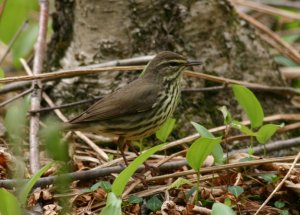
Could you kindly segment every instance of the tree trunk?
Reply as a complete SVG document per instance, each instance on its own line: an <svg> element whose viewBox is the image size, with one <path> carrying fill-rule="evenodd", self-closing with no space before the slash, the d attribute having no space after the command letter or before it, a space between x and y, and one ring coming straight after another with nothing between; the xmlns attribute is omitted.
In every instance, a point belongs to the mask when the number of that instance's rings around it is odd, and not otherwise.
<svg viewBox="0 0 300 215"><path fill-rule="evenodd" d="M245 21L240 20L234 9L227 0L172 1L164 0L136 0L124 1L112 0L108 1L88 0L57 0L53 23L54 27L54 35L48 49L48 68L66 68L103 62L111 60L151 54L164 50L174 51L195 59L201 60L203 64L197 71L233 79L274 86L283 86L284 83L271 57L267 46L253 29ZM180 104L175 115L178 120L177 129L173 136L177 138L195 132L191 129L190 120L196 121L209 127L223 124L222 116L217 110L218 106L226 105L237 119L241 118L239 110L230 90L223 90L210 93L184 93ZM72 100L75 95L76 100L89 97L106 94L136 78L137 73L128 73L108 72L82 78L78 77L62 81L56 85L52 92L58 103L66 103ZM266 115L271 113L288 112L289 101L284 98L265 93L259 93ZM185 77L183 81L183 88L214 86L216 83Z"/></svg>

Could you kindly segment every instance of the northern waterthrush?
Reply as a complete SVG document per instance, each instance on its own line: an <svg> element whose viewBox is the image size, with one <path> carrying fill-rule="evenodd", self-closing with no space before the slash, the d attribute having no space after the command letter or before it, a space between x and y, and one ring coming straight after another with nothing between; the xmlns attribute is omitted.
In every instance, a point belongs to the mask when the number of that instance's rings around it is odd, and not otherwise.
<svg viewBox="0 0 300 215"><path fill-rule="evenodd" d="M110 135L118 136L120 144L126 140L137 140L149 136L157 131L162 125L173 113L178 103L181 92L181 75L185 67L200 64L198 61L189 61L184 56L168 51L158 53L155 58L149 63L140 77L122 88L106 96L94 104L82 113L69 121L67 128L73 130L87 131L104 135ZM123 158L124 155L121 148Z"/></svg>

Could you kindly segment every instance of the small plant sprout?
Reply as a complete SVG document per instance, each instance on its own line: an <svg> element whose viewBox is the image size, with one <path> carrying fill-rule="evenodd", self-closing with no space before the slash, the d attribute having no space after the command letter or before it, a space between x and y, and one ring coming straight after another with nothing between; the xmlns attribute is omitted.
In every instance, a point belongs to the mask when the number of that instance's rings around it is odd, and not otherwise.
<svg viewBox="0 0 300 215"><path fill-rule="evenodd" d="M267 142L274 134L278 129L283 126L283 124L279 125L271 124L267 124L263 125L264 113L260 103L254 94L247 88L243 86L239 85L232 85L232 89L235 97L239 104L245 112L247 116L250 121L250 128L235 120L232 120L231 125L233 127L240 130L243 133L250 136L250 149L249 151L251 155L253 152L253 138L255 137L259 143L264 145L264 154L266 157L266 147L265 145Z"/></svg>
<svg viewBox="0 0 300 215"><path fill-rule="evenodd" d="M199 201L198 200L199 191L200 187L200 171L201 167L207 156L213 152L217 145L219 145L222 139L223 138L219 137L215 138L209 131L199 124L193 123L194 127L196 124L197 130L198 132L204 134L206 137L203 136L198 139L192 144L188 150L186 157L188 164L196 171L197 177L197 189L196 193L195 202Z"/></svg>

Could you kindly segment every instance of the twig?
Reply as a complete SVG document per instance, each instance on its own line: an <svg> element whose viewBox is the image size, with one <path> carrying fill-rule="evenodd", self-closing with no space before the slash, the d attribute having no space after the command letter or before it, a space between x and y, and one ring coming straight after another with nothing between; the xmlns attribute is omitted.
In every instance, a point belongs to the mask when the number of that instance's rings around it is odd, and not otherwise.
<svg viewBox="0 0 300 215"><path fill-rule="evenodd" d="M32 92L33 90L33 88L29 88L31 89L28 89L17 95L1 103L0 102L0 107L3 107L12 102L20 98L21 97L22 97Z"/></svg>
<svg viewBox="0 0 300 215"><path fill-rule="evenodd" d="M275 114L277 115L273 115L266 117L265 117L263 121L266 122L281 120L294 120L299 121L300 119L300 114ZM171 142L165 146L160 149L160 151L161 151L177 146L190 142L200 137L201 136L197 133L192 135L191 135L181 139ZM208 130L213 133L222 131L227 127L225 126L221 126L210 129ZM249 125L251 121L247 120L242 122L243 125Z"/></svg>
<svg viewBox="0 0 300 215"><path fill-rule="evenodd" d="M290 139L271 142L265 145L268 152L273 151L282 150L280 149L285 149L298 146L300 145L300 137L295 137L297 138L292 138ZM264 145L259 145L252 148L254 153L255 154L259 154L264 152ZM230 154L241 153L247 153L248 149L241 149L239 150L235 150L230 153Z"/></svg>
<svg viewBox="0 0 300 215"><path fill-rule="evenodd" d="M279 0L281 1L267 0L259 0L262 2L265 4L266 4L279 7L288 7L293 8L300 9L300 5L299 2L290 1L286 0L285 1Z"/></svg>
<svg viewBox="0 0 300 215"><path fill-rule="evenodd" d="M161 160L154 165L155 168L157 168L163 164L164 163L165 163L175 157L183 153L183 151L182 151L175 153L170 156L167 157ZM138 179L133 183L126 189L122 195L122 197L124 197L128 195L138 184L142 182L142 180L140 179ZM147 171L144 175L144 177L148 177L150 175L151 171Z"/></svg>
<svg viewBox="0 0 300 215"><path fill-rule="evenodd" d="M92 141L81 132L77 131L74 133L79 137L91 147L104 161L108 161L108 157L106 153L101 149ZM42 94L43 99L47 102L50 107L54 107L55 106L53 102L49 96L45 93ZM55 109L54 111L57 116L64 122L67 122L68 120L61 112L60 110ZM31 73L30 69L27 64L22 58L21 60L20 60L25 69L28 73Z"/></svg>
<svg viewBox="0 0 300 215"><path fill-rule="evenodd" d="M7 0L3 0L1 3L0 8L0 20L2 17L3 13L6 6Z"/></svg>
<svg viewBox="0 0 300 215"><path fill-rule="evenodd" d="M86 75L91 74L95 74L99 72L110 71L129 71L142 70L145 66L122 66L120 67L110 67L93 69L85 70L81 68L76 70L64 70L56 72L46 73L30 76L23 76L9 77L0 79L0 83L5 83L22 81L35 80L50 80L58 78L66 78L74 76ZM195 72L189 71L184 71L184 74L191 77L195 77L204 79L219 83L232 84L239 84L243 85L252 89L271 92L281 94L300 95L300 91L296 89L288 87L272 87L264 85L252 83L225 78L215 76L202 73Z"/></svg>
<svg viewBox="0 0 300 215"><path fill-rule="evenodd" d="M300 78L300 68L298 67L283 67L281 68L280 69L280 70L283 75L286 79L295 79Z"/></svg>
<svg viewBox="0 0 300 215"><path fill-rule="evenodd" d="M46 41L46 37L48 22L48 0L40 0L40 10L39 25L39 29L34 60L33 65L33 75L39 75L42 71L43 63L45 52ZM39 170L39 143L38 139L39 125L39 114L32 114L30 118L30 132L29 136L30 142L30 162L31 172L34 173ZM31 100L31 110L35 110L40 109L41 93L42 91L41 86L41 82L37 80L32 82L33 90Z"/></svg>
<svg viewBox="0 0 300 215"><path fill-rule="evenodd" d="M295 159L294 160L294 161L288 172L282 180L276 187L271 194L259 208L254 215L257 215L261 210L269 201L274 195L282 186L287 179L291 173L300 157L300 152L299 152Z"/></svg>
<svg viewBox="0 0 300 215"><path fill-rule="evenodd" d="M31 82L29 81L23 81L25 82L20 82L14 83L14 82L6 84L7 85L2 86L0 90L0 94L4 94L9 92L19 90L29 86L30 84L31 86Z"/></svg>
<svg viewBox="0 0 300 215"><path fill-rule="evenodd" d="M1 65L6 57L10 51L15 42L20 35L28 25L28 20L25 20L21 26L19 28L13 37L10 41L5 52L1 58L0 61L0 65Z"/></svg>
<svg viewBox="0 0 300 215"><path fill-rule="evenodd" d="M260 12L267 13L267 14L279 16L286 17L286 18L300 20L300 15L297 13L292 12L280 9L270 6L260 3L251 1L243 0L231 0L234 4L238 4L239 5L248 7Z"/></svg>
<svg viewBox="0 0 300 215"><path fill-rule="evenodd" d="M114 167L91 169L93 170L80 171L71 173L63 174L59 176L51 176L42 178L38 180L34 187L44 186L52 183L59 178L70 179L71 181L78 180L85 180L94 179L99 177L103 177L109 175L113 173L119 173L125 168L120 166L114 166ZM225 169L229 169L248 166L266 164L266 163L283 162L291 161L295 159L295 156L285 156L287 157L271 158L263 159L231 164L222 165L210 167L205 167L201 169L201 173L208 173L212 172L221 171ZM161 171L171 170L174 169L179 168L187 164L185 160L178 161L174 161L166 163L158 167ZM25 183L29 181L26 179L7 179L5 180L0 180L0 187L3 187L11 189L18 183ZM169 178L173 178L193 174L196 172L192 170L188 170L186 171L169 174L168 175ZM165 179L166 176L162 175L163 176L157 176L145 179L147 181L154 181L162 179ZM137 169L139 171L145 170L143 165Z"/></svg>
<svg viewBox="0 0 300 215"><path fill-rule="evenodd" d="M60 105L51 107L41 108L38 110L30 111L30 113L39 113L52 110L58 109L62 109L71 107L83 104L94 102L104 97L102 96L98 96L96 97L91 99L87 99L76 102Z"/></svg>
<svg viewBox="0 0 300 215"><path fill-rule="evenodd" d="M110 61L103 63L99 64L95 64L81 67L79 68L84 69L99 68L111 66L124 66L137 65L144 64L148 63L149 60L153 59L154 56L139 56L141 57L127 58L129 59L116 60ZM22 83L10 83L8 84L3 86L0 90L0 94L6 93L14 90L18 90L31 84L31 82L29 81L25 81Z"/></svg>
<svg viewBox="0 0 300 215"><path fill-rule="evenodd" d="M254 26L260 31L265 34L269 36L267 40L264 40L267 42L275 48L277 49L285 55L286 55L296 62L296 63L300 64L300 55L296 49L289 44L283 40L276 34L271 30L261 23L256 20L250 16L244 13L240 12L238 12L240 17L248 22ZM273 40L283 48L279 50L277 46L274 46L273 42L272 44L272 39Z"/></svg>
<svg viewBox="0 0 300 215"><path fill-rule="evenodd" d="M201 168L200 172L201 174L219 171L236 168L249 166L265 164L267 163L282 162L290 161L295 159L295 156L288 156L284 157L270 158L255 160L242 162L229 164L220 165L211 167L207 167ZM161 180L168 178L176 178L188 175L195 174L197 173L195 171L191 169L192 170L187 170L185 171L168 174L167 176L164 175L156 176L149 178L145 179L146 181L147 182Z"/></svg>

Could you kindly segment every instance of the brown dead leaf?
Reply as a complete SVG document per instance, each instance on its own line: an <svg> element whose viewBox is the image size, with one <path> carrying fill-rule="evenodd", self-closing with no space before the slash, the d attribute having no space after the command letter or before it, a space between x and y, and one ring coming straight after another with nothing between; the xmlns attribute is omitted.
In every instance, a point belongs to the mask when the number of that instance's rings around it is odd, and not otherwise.
<svg viewBox="0 0 300 215"><path fill-rule="evenodd" d="M161 214L164 215L183 215L187 214L186 209L186 208L175 204L175 202L171 201L167 201L163 202L161 209Z"/></svg>
<svg viewBox="0 0 300 215"><path fill-rule="evenodd" d="M59 206L55 204L49 204L45 206L44 205L43 210L44 210L43 215L57 215L60 213L58 213L62 208Z"/></svg>

